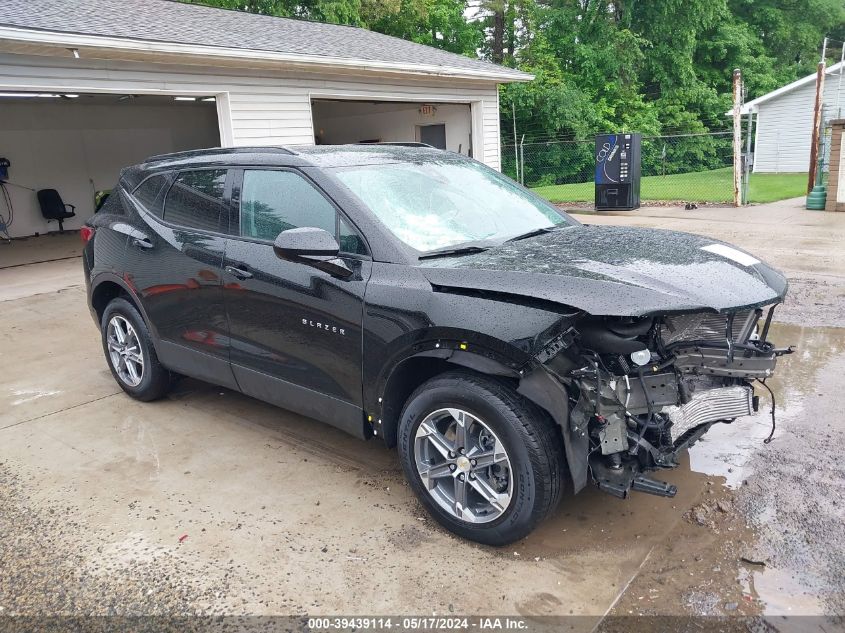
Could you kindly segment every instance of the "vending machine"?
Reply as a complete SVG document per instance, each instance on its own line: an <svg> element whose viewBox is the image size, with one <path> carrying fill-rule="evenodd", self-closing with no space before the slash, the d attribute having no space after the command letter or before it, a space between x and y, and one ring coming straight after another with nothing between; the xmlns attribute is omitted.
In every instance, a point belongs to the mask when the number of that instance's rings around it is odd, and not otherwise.
<svg viewBox="0 0 845 633"><path fill-rule="evenodd" d="M641 151L641 135L636 133L619 133L596 135L595 206L597 210L632 210L640 207Z"/></svg>

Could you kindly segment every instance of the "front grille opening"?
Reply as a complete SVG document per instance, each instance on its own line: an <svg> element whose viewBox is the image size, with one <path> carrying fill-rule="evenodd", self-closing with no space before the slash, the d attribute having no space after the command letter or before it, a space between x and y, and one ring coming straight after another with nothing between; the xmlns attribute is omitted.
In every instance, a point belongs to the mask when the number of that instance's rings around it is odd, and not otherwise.
<svg viewBox="0 0 845 633"><path fill-rule="evenodd" d="M701 341L719 343L725 343L726 337L728 314L700 313L668 316L664 319L660 332L662 342L665 346L680 341ZM738 343L745 343L753 331L758 315L757 311L752 310L735 311L732 326L732 341Z"/></svg>

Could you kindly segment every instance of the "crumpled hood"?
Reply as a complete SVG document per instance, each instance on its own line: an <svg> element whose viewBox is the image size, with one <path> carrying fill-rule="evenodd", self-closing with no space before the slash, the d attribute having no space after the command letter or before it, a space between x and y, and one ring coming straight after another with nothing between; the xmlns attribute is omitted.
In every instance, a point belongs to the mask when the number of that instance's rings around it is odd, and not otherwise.
<svg viewBox="0 0 845 633"><path fill-rule="evenodd" d="M635 316L678 311L707 310L718 311L764 305L781 301L786 292L787 282L783 275L758 259L729 245L706 237L674 231L641 228L580 225L505 244L477 254L421 261L420 268L430 282L441 289L476 290L505 293L556 302L596 315Z"/></svg>

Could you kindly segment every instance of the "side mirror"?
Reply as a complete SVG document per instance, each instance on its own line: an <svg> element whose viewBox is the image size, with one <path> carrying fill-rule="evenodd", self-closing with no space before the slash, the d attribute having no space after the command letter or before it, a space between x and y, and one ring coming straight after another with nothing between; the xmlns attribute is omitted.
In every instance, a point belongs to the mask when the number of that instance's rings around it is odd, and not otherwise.
<svg viewBox="0 0 845 633"><path fill-rule="evenodd" d="M288 230L281 232L274 241L274 250L279 257L283 259L320 257L337 257L339 253L339 246L333 235L322 229L311 227L303 227Z"/></svg>
<svg viewBox="0 0 845 633"><path fill-rule="evenodd" d="M323 271L335 277L346 279L353 276L354 272L344 261L338 257L340 248L334 236L325 230L312 227L303 227L284 231L278 235L274 243L274 251L279 258L308 265Z"/></svg>

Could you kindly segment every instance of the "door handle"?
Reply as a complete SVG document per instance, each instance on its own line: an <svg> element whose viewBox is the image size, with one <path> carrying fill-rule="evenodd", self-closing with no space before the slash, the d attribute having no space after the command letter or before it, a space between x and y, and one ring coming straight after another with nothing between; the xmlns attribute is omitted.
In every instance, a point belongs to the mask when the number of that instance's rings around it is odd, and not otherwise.
<svg viewBox="0 0 845 633"><path fill-rule="evenodd" d="M235 267L236 266L227 265L225 268L226 272L241 280L246 279L252 278L253 274L247 270Z"/></svg>
<svg viewBox="0 0 845 633"><path fill-rule="evenodd" d="M132 244L139 248L146 249L150 249L154 246L150 239L146 237L137 237L132 239Z"/></svg>

